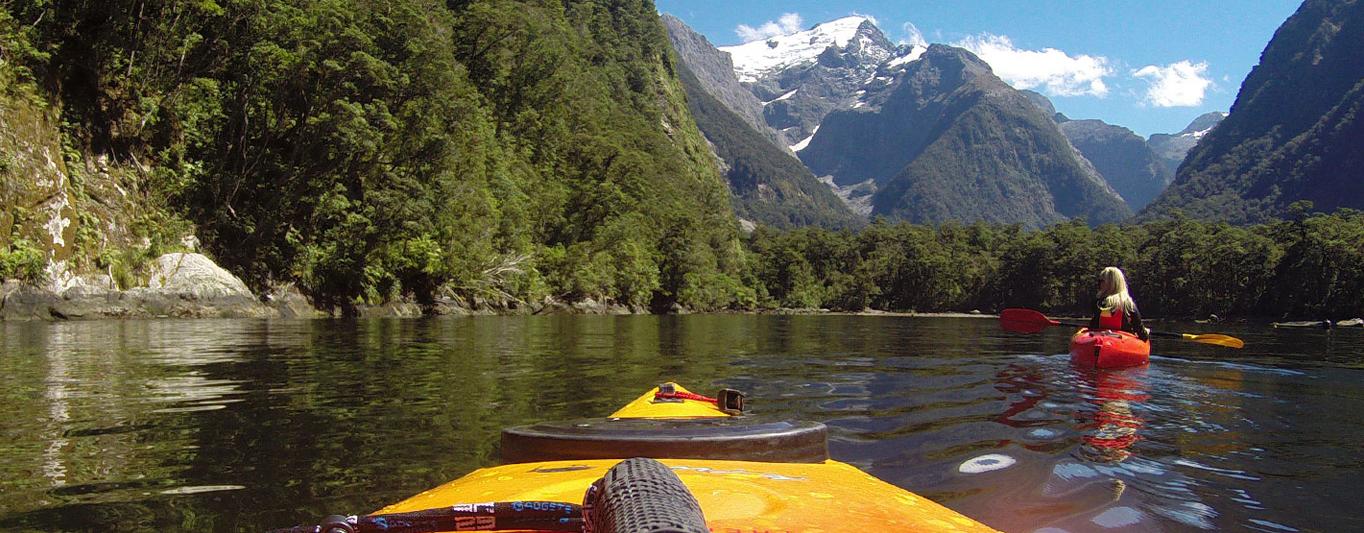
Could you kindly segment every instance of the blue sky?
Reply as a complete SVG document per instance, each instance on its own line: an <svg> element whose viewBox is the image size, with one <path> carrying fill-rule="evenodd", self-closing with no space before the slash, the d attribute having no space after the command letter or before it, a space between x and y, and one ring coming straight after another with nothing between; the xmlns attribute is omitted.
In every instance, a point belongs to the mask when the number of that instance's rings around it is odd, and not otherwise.
<svg viewBox="0 0 1364 533"><path fill-rule="evenodd" d="M960 0L928 2L881 0L760 2L739 0L655 0L659 10L677 16L718 46L739 44L741 29L749 37L798 25L802 30L818 23L852 14L871 15L892 41L914 42L916 29L926 42L964 45L983 57L1002 78L1019 88L1030 88L1049 96L1059 110L1071 118L1096 118L1130 128L1141 135L1178 132L1202 112L1229 110L1244 79L1277 28L1301 4L1298 0L1176 1L996 1Z"/></svg>

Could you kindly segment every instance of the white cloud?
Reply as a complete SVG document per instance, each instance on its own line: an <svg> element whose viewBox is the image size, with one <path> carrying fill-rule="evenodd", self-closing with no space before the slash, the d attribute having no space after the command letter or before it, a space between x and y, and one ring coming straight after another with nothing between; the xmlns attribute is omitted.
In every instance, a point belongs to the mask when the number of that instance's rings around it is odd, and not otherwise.
<svg viewBox="0 0 1364 533"><path fill-rule="evenodd" d="M914 46L916 48L926 48L928 43L923 34L912 22L906 22L901 26L907 37L899 40L898 44L906 44Z"/></svg>
<svg viewBox="0 0 1364 533"><path fill-rule="evenodd" d="M1214 83L1205 75L1209 64L1205 62L1193 63L1187 60L1183 60L1162 67L1151 64L1131 72L1134 77L1145 79L1150 85L1147 90L1144 101L1156 107L1190 107L1202 105L1206 90Z"/></svg>
<svg viewBox="0 0 1364 533"><path fill-rule="evenodd" d="M777 21L768 21L755 28L745 24L741 24L735 29L736 33L741 39L745 43L797 32L802 29L802 17L797 13L785 13L779 17Z"/></svg>
<svg viewBox="0 0 1364 533"><path fill-rule="evenodd" d="M968 49L990 65L995 74L1016 88L1023 89L1041 88L1046 93L1056 96L1090 95L1102 97L1107 96L1108 88L1103 78L1114 74L1107 58L1101 56L1079 55L1073 56L1054 48L1046 48L1039 50L1018 49L1007 36L987 34L969 37L955 44L960 47Z"/></svg>

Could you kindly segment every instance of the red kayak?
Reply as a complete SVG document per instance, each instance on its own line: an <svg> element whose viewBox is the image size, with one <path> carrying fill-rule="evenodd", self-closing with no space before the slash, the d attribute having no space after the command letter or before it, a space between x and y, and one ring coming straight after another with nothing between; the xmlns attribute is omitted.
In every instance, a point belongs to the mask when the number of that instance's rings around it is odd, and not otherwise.
<svg viewBox="0 0 1364 533"><path fill-rule="evenodd" d="M1092 331L1083 327L1070 340L1070 351L1072 362L1085 367L1106 368L1120 368L1146 365L1149 361L1150 343L1140 339L1134 334L1125 331L1099 330Z"/></svg>

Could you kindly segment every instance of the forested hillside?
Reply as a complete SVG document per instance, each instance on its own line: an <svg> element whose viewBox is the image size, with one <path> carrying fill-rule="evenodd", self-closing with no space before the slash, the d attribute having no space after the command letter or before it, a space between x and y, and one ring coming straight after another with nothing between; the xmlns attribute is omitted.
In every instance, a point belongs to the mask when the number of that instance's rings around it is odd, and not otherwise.
<svg viewBox="0 0 1364 533"><path fill-rule="evenodd" d="M191 224L214 258L257 288L295 282L320 306L342 310L403 295L428 302L441 294L516 303L554 296L568 299L597 298L628 305L719 307L741 299L739 242L726 188L687 110L666 37L652 2L637 0L526 1L344 0L63 1L5 0L0 15L0 55L13 81L58 118L64 151L59 159L73 174L94 174L101 165L124 170L128 183L166 222L146 225L146 242L170 242ZM120 251L102 248L100 215L88 211L75 219L90 231L91 252L72 263L100 269ZM5 257L18 253L27 208L6 196ZM6 183L26 180L1 166Z"/></svg>
<svg viewBox="0 0 1364 533"><path fill-rule="evenodd" d="M1359 53L1364 39L1364 3L1356 0L1307 0L1277 31L1261 55L1260 62L1245 79L1227 118L1204 136L1188 154L1171 186L1143 213L1148 218L1168 215L1176 210L1194 216L1237 223L1258 222L1282 216L1295 201L1306 200L1327 211L1343 207L1364 208L1364 98L1364 54Z"/></svg>
<svg viewBox="0 0 1364 533"><path fill-rule="evenodd" d="M719 101L707 93L687 66L679 62L678 66L688 97L689 107L702 132L711 143L729 181L736 215L747 220L780 228L791 228L810 225L832 228L854 227L862 223L827 186L822 183L795 157L777 147Z"/></svg>

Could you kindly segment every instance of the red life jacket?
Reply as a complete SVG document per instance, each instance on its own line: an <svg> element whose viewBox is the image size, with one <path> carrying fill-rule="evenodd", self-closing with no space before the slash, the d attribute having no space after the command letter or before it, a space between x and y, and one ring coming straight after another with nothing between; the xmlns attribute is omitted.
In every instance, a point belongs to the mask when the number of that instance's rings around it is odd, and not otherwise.
<svg viewBox="0 0 1364 533"><path fill-rule="evenodd" d="M1099 324L1100 329L1112 330L1116 331L1122 329L1124 325L1124 315L1123 311L1119 306L1112 309L1101 308L1100 307Z"/></svg>

